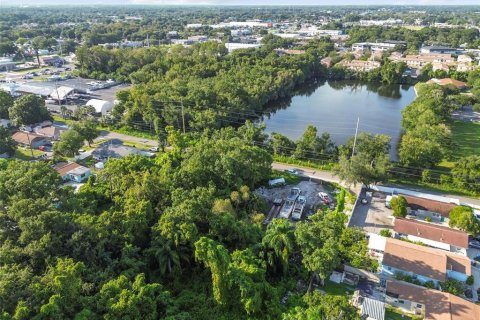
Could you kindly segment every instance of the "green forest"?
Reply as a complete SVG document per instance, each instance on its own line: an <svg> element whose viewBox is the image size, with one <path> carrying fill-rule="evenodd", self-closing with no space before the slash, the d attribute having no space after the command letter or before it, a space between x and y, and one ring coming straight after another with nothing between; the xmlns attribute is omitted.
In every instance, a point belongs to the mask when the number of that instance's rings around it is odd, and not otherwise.
<svg viewBox="0 0 480 320"><path fill-rule="evenodd" d="M310 319L329 318L358 319L357 313L345 295L325 295L312 291L314 283L323 283L334 269L343 263L373 271L377 266L367 257L367 241L362 231L345 227L344 203L352 198L343 191L338 194L336 210L320 210L307 221L293 225L286 220L276 219L267 227L262 224L267 206L253 191L264 184L271 174L271 154L253 144L254 135L245 134L243 127L238 130L228 128L213 132L205 131L199 139L192 141L182 133L170 127L167 139L173 149L152 159L136 156L107 162L105 169L74 193L72 188L64 187L58 174L45 163L10 161L0 162L0 222L5 227L0 235L0 319L296 319Z"/></svg>

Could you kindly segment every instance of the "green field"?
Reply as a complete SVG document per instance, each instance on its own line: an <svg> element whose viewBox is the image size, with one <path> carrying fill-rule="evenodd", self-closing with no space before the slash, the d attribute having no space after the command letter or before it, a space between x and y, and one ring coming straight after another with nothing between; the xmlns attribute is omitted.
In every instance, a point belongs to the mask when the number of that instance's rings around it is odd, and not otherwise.
<svg viewBox="0 0 480 320"><path fill-rule="evenodd" d="M461 158L473 155L478 155L480 150L480 123L476 122L472 122L462 121L457 120L450 123L454 147L451 154L450 159L445 159L438 165L438 169L444 169L448 171L454 167L455 162L461 159Z"/></svg>
<svg viewBox="0 0 480 320"><path fill-rule="evenodd" d="M31 160L32 158L32 154L30 149L18 148L17 148L15 152L15 153L14 157L20 160ZM33 149L33 153L34 157L37 157L45 153L39 150Z"/></svg>
<svg viewBox="0 0 480 320"><path fill-rule="evenodd" d="M453 142L455 143L455 149L452 155L454 161L461 159L460 158L480 153L480 123L476 122L455 121L451 123L451 125Z"/></svg>

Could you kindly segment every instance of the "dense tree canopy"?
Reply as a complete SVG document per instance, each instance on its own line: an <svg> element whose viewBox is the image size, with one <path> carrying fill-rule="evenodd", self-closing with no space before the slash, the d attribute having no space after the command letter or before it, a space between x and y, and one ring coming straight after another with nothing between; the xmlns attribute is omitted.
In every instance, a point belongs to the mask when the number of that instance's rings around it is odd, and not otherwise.
<svg viewBox="0 0 480 320"><path fill-rule="evenodd" d="M328 297L323 308L308 304L309 295L294 304L282 305L281 300L288 290L295 290L296 280L326 279L333 268L342 262L370 268L364 233L346 229L342 205L335 212L319 213L309 222L302 222L295 227L286 220L274 220L268 228L262 225L265 204L252 190L266 182L270 176L271 158L267 152L250 143L258 133L249 126L235 130L230 128L212 132L207 131L194 140L171 128L168 139L174 147L168 152L161 152L153 159L137 156L109 160L104 169L74 193L72 189L62 186L60 177L50 166L43 163L13 161L0 163L0 313L5 320L13 317L29 319L101 318L108 319L183 319L267 319L297 312L338 314L355 310L339 301L338 309L327 311Z"/></svg>

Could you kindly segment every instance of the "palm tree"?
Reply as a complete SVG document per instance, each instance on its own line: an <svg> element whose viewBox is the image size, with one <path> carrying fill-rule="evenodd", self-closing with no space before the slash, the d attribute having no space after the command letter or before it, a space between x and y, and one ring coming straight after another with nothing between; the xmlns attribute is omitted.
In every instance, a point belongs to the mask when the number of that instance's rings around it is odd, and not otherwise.
<svg viewBox="0 0 480 320"><path fill-rule="evenodd" d="M63 105L61 105L60 108L61 113L64 120L66 117L66 115L67 107Z"/></svg>
<svg viewBox="0 0 480 320"><path fill-rule="evenodd" d="M292 227L288 221L284 219L274 219L268 227L265 235L263 239L262 238L262 243L266 249L273 251L275 258L272 257L271 253L266 252L268 263L274 267L276 266L276 262L279 261L283 268L284 274L288 268L288 260L294 249L294 232Z"/></svg>
<svg viewBox="0 0 480 320"><path fill-rule="evenodd" d="M185 247L181 246L175 246L172 240L161 239L160 241L156 241L159 246L152 246L153 255L158 264L161 275L171 274L174 269L181 269L181 262L189 262L189 255Z"/></svg>

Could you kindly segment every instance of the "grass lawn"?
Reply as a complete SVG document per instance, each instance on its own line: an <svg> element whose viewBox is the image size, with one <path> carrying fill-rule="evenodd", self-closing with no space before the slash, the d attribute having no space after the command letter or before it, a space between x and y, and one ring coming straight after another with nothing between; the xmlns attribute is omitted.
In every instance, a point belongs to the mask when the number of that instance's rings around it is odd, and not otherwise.
<svg viewBox="0 0 480 320"><path fill-rule="evenodd" d="M338 284L329 280L326 280L324 286L319 288L320 289L331 295L342 296L349 295L353 294L355 288L351 286L343 283Z"/></svg>
<svg viewBox="0 0 480 320"><path fill-rule="evenodd" d="M31 149L17 148L15 152L15 153L14 157L20 160L31 160ZM33 149L33 153L34 157L36 157L40 156L45 153L39 150Z"/></svg>
<svg viewBox="0 0 480 320"><path fill-rule="evenodd" d="M457 160L463 157L470 156L470 155L479 154L480 146L480 123L476 122L457 121L453 121L451 124L453 141L456 145L453 155L454 160Z"/></svg>
<svg viewBox="0 0 480 320"><path fill-rule="evenodd" d="M385 320L412 320L412 317L405 315L389 309L387 309L385 313Z"/></svg>
<svg viewBox="0 0 480 320"><path fill-rule="evenodd" d="M270 176L270 180L282 178L286 179L285 180L286 184L290 185L294 185L299 183L301 180L301 178L299 176L292 174L288 172L276 170L272 170L272 174Z"/></svg>

